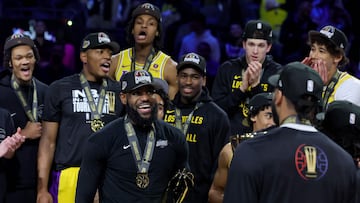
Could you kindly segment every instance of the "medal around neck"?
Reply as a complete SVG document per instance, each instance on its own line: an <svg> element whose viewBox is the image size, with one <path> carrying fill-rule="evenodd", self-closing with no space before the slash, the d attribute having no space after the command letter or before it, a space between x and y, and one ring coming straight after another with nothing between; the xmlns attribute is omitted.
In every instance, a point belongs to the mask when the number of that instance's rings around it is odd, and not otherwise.
<svg viewBox="0 0 360 203"><path fill-rule="evenodd" d="M136 183L137 187L142 188L140 189L144 189L148 187L149 183L149 178L148 173L138 173L136 177Z"/></svg>
<svg viewBox="0 0 360 203"><path fill-rule="evenodd" d="M104 122L100 119L93 119L91 122L91 128L93 131L94 132L95 132L103 128L104 126Z"/></svg>

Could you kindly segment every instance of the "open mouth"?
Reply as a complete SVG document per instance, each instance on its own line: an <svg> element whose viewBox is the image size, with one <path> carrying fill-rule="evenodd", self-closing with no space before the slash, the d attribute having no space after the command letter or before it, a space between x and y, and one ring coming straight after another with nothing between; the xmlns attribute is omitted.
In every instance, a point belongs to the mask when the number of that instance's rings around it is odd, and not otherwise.
<svg viewBox="0 0 360 203"><path fill-rule="evenodd" d="M110 68L110 63L106 62L107 63L103 63L100 65L102 70L105 72L108 72Z"/></svg>
<svg viewBox="0 0 360 203"><path fill-rule="evenodd" d="M138 35L138 39L140 40L144 40L146 38L147 34L145 31L141 31Z"/></svg>
<svg viewBox="0 0 360 203"><path fill-rule="evenodd" d="M143 103L139 105L138 104L138 109L139 113L144 114L152 113L151 112L151 107L150 103Z"/></svg>
<svg viewBox="0 0 360 203"><path fill-rule="evenodd" d="M30 75L31 71L30 67L24 67L20 69L21 72L26 75Z"/></svg>

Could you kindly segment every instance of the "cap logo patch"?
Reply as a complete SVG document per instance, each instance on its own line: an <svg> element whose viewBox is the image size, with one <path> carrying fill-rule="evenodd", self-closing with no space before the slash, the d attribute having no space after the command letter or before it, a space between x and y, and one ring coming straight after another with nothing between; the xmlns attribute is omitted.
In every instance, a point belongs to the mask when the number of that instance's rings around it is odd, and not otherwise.
<svg viewBox="0 0 360 203"><path fill-rule="evenodd" d="M312 80L307 80L307 92L314 92L314 81Z"/></svg>
<svg viewBox="0 0 360 203"><path fill-rule="evenodd" d="M140 7L147 9L149 9L155 11L155 9L153 5L149 3L146 3L144 4Z"/></svg>
<svg viewBox="0 0 360 203"><path fill-rule="evenodd" d="M355 125L356 118L356 114L354 113L350 113L349 120L349 124L351 124Z"/></svg>
<svg viewBox="0 0 360 203"><path fill-rule="evenodd" d="M90 41L88 40L84 40L83 43L82 48L85 49L90 46Z"/></svg>
<svg viewBox="0 0 360 203"><path fill-rule="evenodd" d="M105 34L106 33L101 32L99 33L98 34L98 42L101 43L110 43L111 41L109 37Z"/></svg>
<svg viewBox="0 0 360 203"><path fill-rule="evenodd" d="M197 64L200 64L200 59L198 55L193 53L189 53L191 54L187 54L184 58L184 62L187 61L193 62Z"/></svg>
<svg viewBox="0 0 360 203"><path fill-rule="evenodd" d="M122 81L122 86L121 84L122 90L125 90L127 86L127 81Z"/></svg>
<svg viewBox="0 0 360 203"><path fill-rule="evenodd" d="M257 23L256 26L257 29L262 29L262 23Z"/></svg>
<svg viewBox="0 0 360 203"><path fill-rule="evenodd" d="M332 26L325 26L324 28L320 30L320 33L324 34L324 35L330 39L332 38L335 32L335 28Z"/></svg>
<svg viewBox="0 0 360 203"><path fill-rule="evenodd" d="M25 37L22 33L15 33L17 34L13 34L10 39L15 39Z"/></svg>
<svg viewBox="0 0 360 203"><path fill-rule="evenodd" d="M151 80L151 76L145 71L135 71L134 78L135 76L134 80L135 78L135 84L144 83L149 83L153 82Z"/></svg>

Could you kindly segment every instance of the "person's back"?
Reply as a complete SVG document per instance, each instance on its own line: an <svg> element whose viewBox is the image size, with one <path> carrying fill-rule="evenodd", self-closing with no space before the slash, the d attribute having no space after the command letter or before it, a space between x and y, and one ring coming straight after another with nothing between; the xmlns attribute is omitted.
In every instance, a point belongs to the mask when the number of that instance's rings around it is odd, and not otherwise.
<svg viewBox="0 0 360 203"><path fill-rule="evenodd" d="M229 177L228 182L237 187L233 187L227 192L239 194L239 199L248 202L282 202L286 203L291 202L326 202L328 203L351 202L350 194L354 193L355 175L356 168L352 159L343 149L328 138L324 134L317 132L315 128L302 125L292 124L286 124L280 128L268 131L266 135L256 137L244 142L238 152L246 155L250 151L254 151L256 156L242 157L234 156L232 164L236 167L237 164L243 164L242 170L238 170ZM236 179L236 174L246 175L251 174L252 178L240 180ZM260 196L254 196L248 191L261 190ZM256 162L250 164L246 159L256 159ZM231 198L226 200L225 202L233 202ZM249 184L253 187L244 187ZM262 163L260 168L257 163Z"/></svg>
<svg viewBox="0 0 360 203"><path fill-rule="evenodd" d="M235 152L230 168L228 182L224 195L224 202L281 202L285 203L316 202L344 203L355 202L356 173L357 169L351 156L342 148L324 134L318 131L313 125L314 117L322 103L322 95L323 83L319 74L308 66L297 61L284 66L282 72L269 78L269 82L275 89L272 106L275 122L279 124L279 128L272 129L265 134L240 143Z"/></svg>

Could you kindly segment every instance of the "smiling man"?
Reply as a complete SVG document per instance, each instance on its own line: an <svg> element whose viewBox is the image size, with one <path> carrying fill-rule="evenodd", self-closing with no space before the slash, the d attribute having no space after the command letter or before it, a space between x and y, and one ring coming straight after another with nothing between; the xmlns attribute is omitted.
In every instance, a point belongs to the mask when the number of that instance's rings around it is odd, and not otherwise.
<svg viewBox="0 0 360 203"><path fill-rule="evenodd" d="M133 47L123 50L118 54L114 55L112 59L113 62L109 74L110 77L119 81L121 77L124 73L136 70L145 70L151 73L156 78L164 79L169 85L169 97L172 99L177 91L176 76L176 62L169 56L161 51L162 32L161 15L159 8L152 4L148 3L144 3L135 8L132 14L132 17L129 23L127 33L127 40Z"/></svg>
<svg viewBox="0 0 360 203"><path fill-rule="evenodd" d="M80 170L76 198L76 203L87 203L92 202L96 189L99 188L99 195L102 202L161 202L163 196L168 183L177 171L187 167L188 147L184 137L180 130L163 122L161 119L157 119L157 105L155 97L156 87L151 74L143 70L139 70L126 73L121 79L121 92L120 97L122 102L126 107L126 115L117 119L102 129L91 136L85 144L84 155Z"/></svg>
<svg viewBox="0 0 360 203"><path fill-rule="evenodd" d="M194 186L184 200L184 202L207 202L208 198L208 194L217 165L217 158L223 146L227 143L230 136L230 125L229 120L225 112L213 102L205 85L206 79L206 60L201 56L195 53L187 53L181 57L177 69L177 81L179 90L166 113L164 120L180 129L183 133L189 146L189 151L190 155L189 162L190 167L194 175Z"/></svg>
<svg viewBox="0 0 360 203"><path fill-rule="evenodd" d="M83 146L89 136L113 120L119 117L123 108L118 96L120 93L120 88L118 83L107 78L107 74L110 66L112 53L119 51L119 45L115 42L110 40L107 34L101 32L89 34L83 39L80 50L80 58L83 64L82 70L79 74L75 74L56 81L51 84L45 99L45 106L43 116L43 130L39 145L38 166L38 203L49 202L75 202L75 195L77 180L77 176L82 158Z"/></svg>
<svg viewBox="0 0 360 203"><path fill-rule="evenodd" d="M37 178L36 174L37 162L36 164L38 146L42 128L41 121L41 114L44 104L44 99L47 87L48 86L36 79L33 75L34 70L36 65L39 61L39 55L38 50L33 41L28 36L21 34L13 34L6 39L4 46L4 71L0 73L0 107L7 109L11 114L15 127L20 127L22 130L22 134L26 136L26 142L18 149L10 163L5 164L9 172L7 175L8 183L6 198L6 202L36 202L36 182Z"/></svg>

